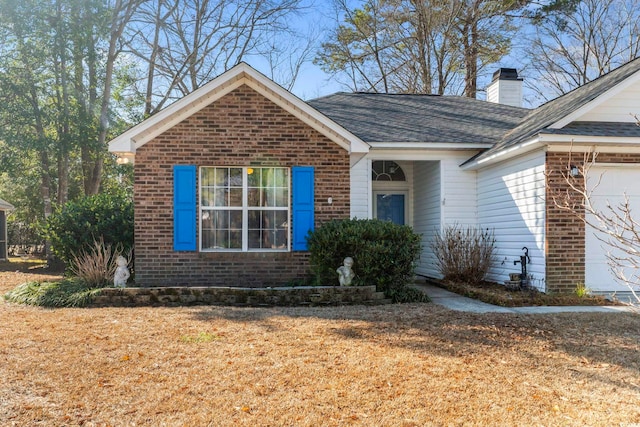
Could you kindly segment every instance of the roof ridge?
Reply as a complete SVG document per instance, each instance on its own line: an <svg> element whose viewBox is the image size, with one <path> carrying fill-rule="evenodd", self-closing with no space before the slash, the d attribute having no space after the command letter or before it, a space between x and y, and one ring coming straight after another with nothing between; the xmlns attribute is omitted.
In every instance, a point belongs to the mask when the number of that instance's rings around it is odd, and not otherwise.
<svg viewBox="0 0 640 427"><path fill-rule="evenodd" d="M572 94L576 91L581 90L588 90L582 88L587 88L591 87L602 79L609 77L613 72L621 73L623 68L627 67L631 68L631 64L636 61L640 61L640 56L639 56L625 63L620 65L609 71L583 84L572 89L568 92L562 94L540 105L531 111L534 111L543 107L550 103L555 102L567 96Z"/></svg>

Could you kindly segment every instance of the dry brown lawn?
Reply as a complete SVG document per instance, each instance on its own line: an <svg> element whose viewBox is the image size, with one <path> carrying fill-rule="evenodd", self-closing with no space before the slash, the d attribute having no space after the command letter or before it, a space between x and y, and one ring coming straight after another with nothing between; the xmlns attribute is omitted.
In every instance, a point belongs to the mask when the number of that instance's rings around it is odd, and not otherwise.
<svg viewBox="0 0 640 427"><path fill-rule="evenodd" d="M429 303L372 307L302 308L232 308L228 307L45 309L0 303L0 426L129 426L348 426L499 425L629 425L640 422L640 316L632 314L583 314L539 315L469 314L450 311ZM0 276L0 290L2 294L23 281L47 277L44 272L14 273L23 266L5 264Z"/></svg>

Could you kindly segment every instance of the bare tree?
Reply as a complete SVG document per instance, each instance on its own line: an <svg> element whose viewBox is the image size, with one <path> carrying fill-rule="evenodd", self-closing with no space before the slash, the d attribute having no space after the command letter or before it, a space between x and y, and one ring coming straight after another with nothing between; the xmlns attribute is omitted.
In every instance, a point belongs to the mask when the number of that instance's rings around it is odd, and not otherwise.
<svg viewBox="0 0 640 427"><path fill-rule="evenodd" d="M528 2L512 0L368 0L360 7L352 9L346 0L336 0L337 24L315 60L324 70L349 79L349 86L354 90L409 93L460 93L460 87L465 96L476 97L478 76L488 64L494 63L509 52L512 33L516 31L508 12L519 9Z"/></svg>
<svg viewBox="0 0 640 427"><path fill-rule="evenodd" d="M562 185L551 192L551 202L558 208L569 213L597 232L595 236L609 248L606 255L608 265L613 273L616 281L628 287L636 301L640 304L640 222L633 217L629 198L627 194L622 194L623 200L613 205L607 201L607 206L603 210L593 205L593 192L600 184L602 176L596 177L590 172L596 161L598 154L593 147L583 153L577 160L572 148L567 158L567 164L563 171L549 171L547 176L560 174ZM577 173L571 173L572 167Z"/></svg>
<svg viewBox="0 0 640 427"><path fill-rule="evenodd" d="M164 107L167 103L193 91L217 75L244 60L247 56L273 52L273 36L276 32L282 35L288 31L287 18L300 11L300 0L182 0L172 1L160 0L156 2L147 2L136 15L131 30L129 48L133 55L146 64L143 87L145 92L145 115L151 115Z"/></svg>
<svg viewBox="0 0 640 427"><path fill-rule="evenodd" d="M528 66L530 77L527 81L536 83L529 86L534 93L538 101L548 101L588 82L633 59L640 54L640 0L584 0L577 3L575 8L565 9L536 18L534 33L526 50L531 62Z"/></svg>
<svg viewBox="0 0 640 427"><path fill-rule="evenodd" d="M272 37L270 42L266 44L265 49L261 49L260 56L265 57L269 66L268 73L268 77L274 81L280 84L289 91L293 89L303 65L312 61L316 47L316 41L320 33L318 28L312 24L305 35L296 34L292 34L288 37L278 37L277 31Z"/></svg>

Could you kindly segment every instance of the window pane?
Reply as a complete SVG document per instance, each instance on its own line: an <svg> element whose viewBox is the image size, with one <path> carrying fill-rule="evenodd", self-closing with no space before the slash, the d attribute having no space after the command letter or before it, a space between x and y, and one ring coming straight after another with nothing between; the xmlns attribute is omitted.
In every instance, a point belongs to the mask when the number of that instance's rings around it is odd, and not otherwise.
<svg viewBox="0 0 640 427"><path fill-rule="evenodd" d="M288 211L275 211L274 214L274 237L273 241L275 248L282 249L286 249L288 246Z"/></svg>
<svg viewBox="0 0 640 427"><path fill-rule="evenodd" d="M201 185L204 186L212 186L214 182L215 170L215 168L202 168L202 172L201 174L202 178L202 182Z"/></svg>
<svg viewBox="0 0 640 427"><path fill-rule="evenodd" d="M203 207L207 207L214 206L214 193L212 189L208 188L202 188L201 193L201 204Z"/></svg>
<svg viewBox="0 0 640 427"><path fill-rule="evenodd" d="M214 194L213 205L214 206L220 207L227 206L227 198L226 191L223 189L216 189L211 192Z"/></svg>
<svg viewBox="0 0 640 427"><path fill-rule="evenodd" d="M248 206L252 207L256 207L261 205L261 190L258 188L248 188Z"/></svg>
<svg viewBox="0 0 640 427"><path fill-rule="evenodd" d="M248 211L248 226L249 230L262 228L262 211L256 210L252 211Z"/></svg>
<svg viewBox="0 0 640 427"><path fill-rule="evenodd" d="M251 249L260 249L264 246L263 245L261 237L261 230L249 230L248 233L248 248Z"/></svg>
<svg viewBox="0 0 640 427"><path fill-rule="evenodd" d="M213 221L213 227L216 229L225 229L229 228L229 211L212 211Z"/></svg>
<svg viewBox="0 0 640 427"><path fill-rule="evenodd" d="M242 188L232 188L230 189L229 190L229 202L228 206L238 207L242 207L243 203L242 202Z"/></svg>
<svg viewBox="0 0 640 427"><path fill-rule="evenodd" d="M203 225L202 232L202 249L212 249L213 245L212 241L213 231L210 229L205 229Z"/></svg>
<svg viewBox="0 0 640 427"><path fill-rule="evenodd" d="M275 190L272 188L268 188L264 190L265 196L265 201L264 206L273 207L275 206Z"/></svg>
<svg viewBox="0 0 640 427"><path fill-rule="evenodd" d="M228 234L228 230L224 229L219 229L214 232L214 244L213 248L216 249L226 249L230 248L229 243Z"/></svg>
<svg viewBox="0 0 640 427"><path fill-rule="evenodd" d="M248 184L249 187L259 187L260 185L261 168L248 168L247 170Z"/></svg>
<svg viewBox="0 0 640 427"><path fill-rule="evenodd" d="M284 168L278 168L274 170L275 176L275 181L274 183L276 187L283 187L283 188L288 186L288 169Z"/></svg>
<svg viewBox="0 0 640 427"><path fill-rule="evenodd" d="M276 195L275 206L280 207L287 207L288 205L288 190L285 188L279 188L277 189L276 190Z"/></svg>
<svg viewBox="0 0 640 427"><path fill-rule="evenodd" d="M242 211L229 211L229 227L234 230L242 230Z"/></svg>
<svg viewBox="0 0 640 427"><path fill-rule="evenodd" d="M202 227L203 231L205 230L209 230L213 228L213 218L210 211L203 211L201 215Z"/></svg>
<svg viewBox="0 0 640 427"><path fill-rule="evenodd" d="M243 179L242 174L242 168L230 168L229 171L229 184L227 184L231 187L242 187L242 183Z"/></svg>
<svg viewBox="0 0 640 427"><path fill-rule="evenodd" d="M272 168L263 168L262 171L262 186L265 187L272 187L274 184L274 169Z"/></svg>
<svg viewBox="0 0 640 427"><path fill-rule="evenodd" d="M228 169L226 168L215 168L215 182L214 184L219 187L224 187L228 185Z"/></svg>
<svg viewBox="0 0 640 427"><path fill-rule="evenodd" d="M229 233L228 247L232 249L242 249L242 233L241 231L231 230Z"/></svg>

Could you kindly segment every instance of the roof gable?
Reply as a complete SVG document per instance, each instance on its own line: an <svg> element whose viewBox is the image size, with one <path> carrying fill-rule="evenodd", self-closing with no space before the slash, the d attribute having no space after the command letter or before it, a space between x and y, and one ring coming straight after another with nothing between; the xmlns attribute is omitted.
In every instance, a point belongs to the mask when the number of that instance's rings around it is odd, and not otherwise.
<svg viewBox="0 0 640 427"><path fill-rule="evenodd" d="M493 157L500 151L510 149L519 144L527 142L547 128L552 133L557 133L556 129L561 129L613 97L640 81L640 57L588 83L533 110L523 119L521 123L508 133L493 147L475 157L472 161L477 162Z"/></svg>
<svg viewBox="0 0 640 427"><path fill-rule="evenodd" d="M109 150L124 157L131 158L139 148L169 129L242 85L246 85L321 133L342 147L349 152L368 153L369 146L356 136L344 128L322 114L245 63L240 63L203 86L123 133L109 142Z"/></svg>

